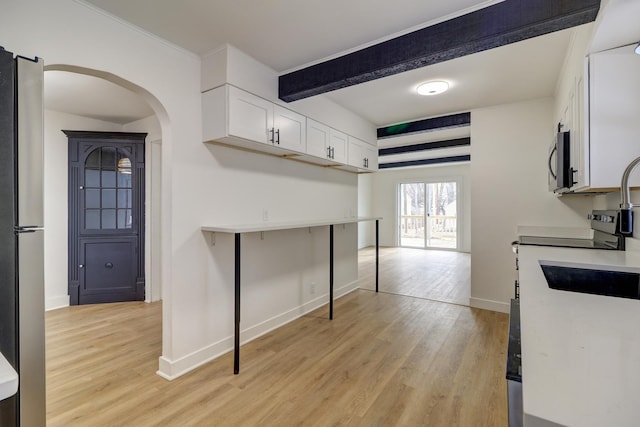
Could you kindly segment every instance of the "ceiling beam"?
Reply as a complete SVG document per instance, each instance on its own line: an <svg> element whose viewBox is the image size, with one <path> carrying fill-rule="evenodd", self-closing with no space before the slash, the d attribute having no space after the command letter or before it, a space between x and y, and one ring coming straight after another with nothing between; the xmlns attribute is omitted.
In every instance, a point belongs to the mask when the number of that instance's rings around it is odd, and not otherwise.
<svg viewBox="0 0 640 427"><path fill-rule="evenodd" d="M450 163L465 162L472 160L470 155L461 155L459 156L454 156L438 158L434 158L415 160L394 162L384 163L380 163L378 167L380 169L387 169L416 166L435 165Z"/></svg>
<svg viewBox="0 0 640 427"><path fill-rule="evenodd" d="M600 0L507 0L493 5L380 43L343 56L279 76L279 99L289 102L339 89L498 47L594 21L600 6Z"/></svg>
<svg viewBox="0 0 640 427"><path fill-rule="evenodd" d="M424 151L437 150L447 148L466 146L471 146L471 138L467 137L461 138L423 143L378 149L379 157L390 155L409 153Z"/></svg>
<svg viewBox="0 0 640 427"><path fill-rule="evenodd" d="M379 128L377 130L377 139L379 140L401 136L451 129L461 127L470 126L471 116L470 112L466 112L449 115L396 124Z"/></svg>

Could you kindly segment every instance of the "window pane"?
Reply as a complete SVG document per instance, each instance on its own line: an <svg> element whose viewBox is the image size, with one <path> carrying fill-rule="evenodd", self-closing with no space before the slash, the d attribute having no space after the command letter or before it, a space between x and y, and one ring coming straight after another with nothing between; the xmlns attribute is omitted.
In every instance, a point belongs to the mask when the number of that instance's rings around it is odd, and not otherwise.
<svg viewBox="0 0 640 427"><path fill-rule="evenodd" d="M102 208L116 208L116 190L113 190L110 189L106 190L102 190Z"/></svg>
<svg viewBox="0 0 640 427"><path fill-rule="evenodd" d="M85 192L85 208L96 208L96 209L100 208L100 190L96 189L86 189Z"/></svg>
<svg viewBox="0 0 640 427"><path fill-rule="evenodd" d="M85 229L100 229L100 209L87 209L85 212Z"/></svg>
<svg viewBox="0 0 640 427"><path fill-rule="evenodd" d="M429 247L452 248L457 248L457 214L456 210L457 204L457 190L455 182L428 183L428 205L427 244Z"/></svg>
<svg viewBox="0 0 640 427"><path fill-rule="evenodd" d="M85 186L88 187L100 187L100 171L98 170L86 169L85 172Z"/></svg>
<svg viewBox="0 0 640 427"><path fill-rule="evenodd" d="M401 246L424 248L425 244L425 187L424 183L407 183L399 185L399 199L400 205L398 210L400 215L399 219L400 231L399 238Z"/></svg>
<svg viewBox="0 0 640 427"><path fill-rule="evenodd" d="M131 166L131 160L122 150L118 150L118 160L117 164L118 180L118 187L131 187L131 175L132 171Z"/></svg>
<svg viewBox="0 0 640 427"><path fill-rule="evenodd" d="M112 188L116 187L116 172L114 171L103 170L102 173L102 187L112 187Z"/></svg>
<svg viewBox="0 0 640 427"><path fill-rule="evenodd" d="M119 189L118 192L118 208L130 208L132 207L132 203L131 199L132 195L132 190L126 189L128 190Z"/></svg>
<svg viewBox="0 0 640 427"><path fill-rule="evenodd" d="M122 173L119 169L119 172L117 176L118 183L118 187L123 188L131 188L132 186L132 180L131 169L124 169Z"/></svg>
<svg viewBox="0 0 640 427"><path fill-rule="evenodd" d="M99 149L95 149L90 153L85 162L85 168L89 168L98 169L100 168L100 151Z"/></svg>
<svg viewBox="0 0 640 427"><path fill-rule="evenodd" d="M117 216L118 226L119 229L128 229L132 228L131 214L131 210L123 209L119 209L118 212Z"/></svg>
<svg viewBox="0 0 640 427"><path fill-rule="evenodd" d="M115 229L116 227L116 210L114 209L103 209L102 212L102 229Z"/></svg>
<svg viewBox="0 0 640 427"><path fill-rule="evenodd" d="M113 147L102 147L101 169L106 170L111 170L116 171L116 149Z"/></svg>

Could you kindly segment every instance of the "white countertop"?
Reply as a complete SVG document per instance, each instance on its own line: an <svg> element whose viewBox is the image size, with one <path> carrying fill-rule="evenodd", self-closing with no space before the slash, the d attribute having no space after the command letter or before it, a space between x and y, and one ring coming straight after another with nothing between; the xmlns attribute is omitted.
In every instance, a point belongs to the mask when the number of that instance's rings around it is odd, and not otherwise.
<svg viewBox="0 0 640 427"><path fill-rule="evenodd" d="M640 267L640 253L634 252L526 246L519 246L519 263L523 388L523 401L526 425L552 425L541 420L568 426L587 427L617 426L640 426L640 300L594 295L550 289L539 266L539 260L546 260L615 266Z"/></svg>
<svg viewBox="0 0 640 427"><path fill-rule="evenodd" d="M383 217L353 217L351 218L323 219L319 220L290 221L282 222L265 222L253 224L242 224L211 226L203 226L201 231L228 233L240 233L283 230L290 229L313 227L333 225L353 223L367 221L381 220Z"/></svg>
<svg viewBox="0 0 640 427"><path fill-rule="evenodd" d="M19 383L18 375L16 372L3 355L0 352L0 400L3 400L14 395L17 392Z"/></svg>

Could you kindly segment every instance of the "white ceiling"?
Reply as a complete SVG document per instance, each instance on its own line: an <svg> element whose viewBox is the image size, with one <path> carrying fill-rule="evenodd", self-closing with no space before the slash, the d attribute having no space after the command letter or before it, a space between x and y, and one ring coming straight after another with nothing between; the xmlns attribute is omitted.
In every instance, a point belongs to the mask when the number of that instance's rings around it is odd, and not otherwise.
<svg viewBox="0 0 640 427"><path fill-rule="evenodd" d="M286 72L378 42L497 2L473 0L304 0L277 0L261 1L239 0L82 0L102 9L115 16L197 54L206 53L227 42L279 72ZM573 30L567 30L328 93L330 98L379 126L405 121L463 111L475 108L553 95L556 83ZM48 103L61 111L73 107L93 117L107 119L128 120L137 114L149 114L143 110L121 114L125 106L134 105L132 100L122 101L122 96L107 97L113 90L105 90L98 96L87 97L86 93L94 93L88 88L69 90L69 85L89 84L85 82L69 83L64 91L56 89L53 82L45 83L45 95ZM419 97L411 91L420 82L437 78L452 82L452 90L435 97ZM101 100L92 106L79 100L84 97Z"/></svg>
<svg viewBox="0 0 640 427"><path fill-rule="evenodd" d="M44 73L44 103L46 109L68 113L119 124L126 124L153 115L153 111L146 102L138 95L106 80L91 76L62 71L49 70Z"/></svg>

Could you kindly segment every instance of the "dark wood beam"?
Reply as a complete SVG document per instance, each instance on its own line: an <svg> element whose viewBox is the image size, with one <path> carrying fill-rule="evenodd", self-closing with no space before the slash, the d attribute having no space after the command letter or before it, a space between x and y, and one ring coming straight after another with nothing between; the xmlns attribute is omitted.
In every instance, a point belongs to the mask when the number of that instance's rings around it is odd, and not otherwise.
<svg viewBox="0 0 640 427"><path fill-rule="evenodd" d="M279 99L289 102L445 61L594 21L600 6L600 0L506 0L499 3L473 12L360 50L349 54L280 76L279 81Z"/></svg>
<svg viewBox="0 0 640 427"><path fill-rule="evenodd" d="M471 121L471 117L470 112L467 112L437 117L401 123L383 127L377 129L377 140L388 138L428 132L437 131L454 128L469 126Z"/></svg>
<svg viewBox="0 0 640 427"><path fill-rule="evenodd" d="M464 146L471 146L471 138L467 137L466 138L462 138L438 141L423 143L401 146L379 149L379 156L393 155L396 154L410 153L440 149Z"/></svg>
<svg viewBox="0 0 640 427"><path fill-rule="evenodd" d="M459 156L455 156L447 157L416 160L396 162L382 163L379 164L379 169L388 169L404 167L429 165L450 163L459 162L463 162L470 161L471 157L470 155L461 155Z"/></svg>

